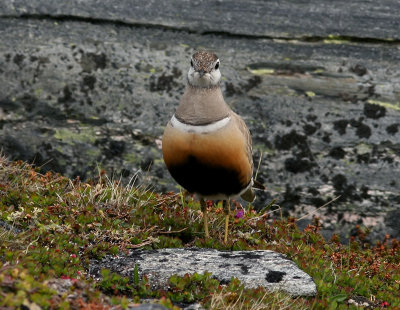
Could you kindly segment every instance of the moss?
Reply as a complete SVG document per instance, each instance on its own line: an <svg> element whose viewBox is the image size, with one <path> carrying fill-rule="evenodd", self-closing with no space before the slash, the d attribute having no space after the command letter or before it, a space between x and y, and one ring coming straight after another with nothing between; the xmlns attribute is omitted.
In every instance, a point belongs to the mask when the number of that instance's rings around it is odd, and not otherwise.
<svg viewBox="0 0 400 310"><path fill-rule="evenodd" d="M341 44L350 43L351 41L351 39L346 37L334 35L330 35L322 40L324 41L322 42L329 44Z"/></svg>
<svg viewBox="0 0 400 310"><path fill-rule="evenodd" d="M315 70L311 73L316 74L320 74L325 72L325 70L320 68L319 68Z"/></svg>
<svg viewBox="0 0 400 310"><path fill-rule="evenodd" d="M87 156L88 154L88 157L94 160L94 161L102 155L102 153L100 149L92 147L85 149L85 151L84 151Z"/></svg>
<svg viewBox="0 0 400 310"><path fill-rule="evenodd" d="M308 97L312 98L316 96L316 94L312 91L306 91L305 93L307 97Z"/></svg>
<svg viewBox="0 0 400 310"><path fill-rule="evenodd" d="M56 133L54 135L55 138L63 141L69 144L73 145L77 142L88 143L93 144L96 140L94 129L90 127L80 127L78 131L77 132L75 128L62 128L56 129Z"/></svg>
<svg viewBox="0 0 400 310"><path fill-rule="evenodd" d="M386 108L398 111L400 111L400 103L392 103L379 101L377 100L369 99L367 102L371 104L375 104Z"/></svg>
<svg viewBox="0 0 400 310"><path fill-rule="evenodd" d="M369 153L372 151L372 146L368 144L364 143L359 143L355 148L357 152L357 154L361 155Z"/></svg>
<svg viewBox="0 0 400 310"><path fill-rule="evenodd" d="M275 70L271 68L262 68L252 69L248 68L248 71L255 75L271 75L275 73Z"/></svg>
<svg viewBox="0 0 400 310"><path fill-rule="evenodd" d="M125 152L123 156L123 160L128 163L131 164L139 164L141 161L141 157L139 156L134 152Z"/></svg>
<svg viewBox="0 0 400 310"><path fill-rule="evenodd" d="M40 98L41 94L43 93L43 89L35 89L35 91L34 92L36 97L39 98Z"/></svg>
<svg viewBox="0 0 400 310"><path fill-rule="evenodd" d="M374 43L389 44L393 44L397 41L392 38L377 38L359 37L347 36L335 35L331 34L326 37L315 37L305 38L305 41L316 42L320 41L321 39L324 43L329 44L344 44L365 43Z"/></svg>

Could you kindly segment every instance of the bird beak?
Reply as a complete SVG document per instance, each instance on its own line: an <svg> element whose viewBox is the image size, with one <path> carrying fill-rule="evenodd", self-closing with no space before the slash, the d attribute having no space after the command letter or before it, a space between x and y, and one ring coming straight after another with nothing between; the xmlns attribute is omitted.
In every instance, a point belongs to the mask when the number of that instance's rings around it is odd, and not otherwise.
<svg viewBox="0 0 400 310"><path fill-rule="evenodd" d="M198 72L201 78L202 77L203 77L205 73L205 71L203 70L199 70Z"/></svg>

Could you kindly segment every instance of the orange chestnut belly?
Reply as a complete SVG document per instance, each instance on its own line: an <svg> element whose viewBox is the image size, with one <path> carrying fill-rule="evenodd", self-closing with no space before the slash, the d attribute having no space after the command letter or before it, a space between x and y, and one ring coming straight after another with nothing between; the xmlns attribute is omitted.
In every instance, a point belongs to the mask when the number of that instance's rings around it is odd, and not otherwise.
<svg viewBox="0 0 400 310"><path fill-rule="evenodd" d="M252 172L252 167L247 156L244 137L236 127L229 126L212 133L200 134L184 132L172 127L168 125L165 130L162 145L164 160L167 167L173 178L183 187L190 192L199 194L204 197L212 197L221 195L225 197L230 197L238 195L241 191L247 187L251 180Z"/></svg>

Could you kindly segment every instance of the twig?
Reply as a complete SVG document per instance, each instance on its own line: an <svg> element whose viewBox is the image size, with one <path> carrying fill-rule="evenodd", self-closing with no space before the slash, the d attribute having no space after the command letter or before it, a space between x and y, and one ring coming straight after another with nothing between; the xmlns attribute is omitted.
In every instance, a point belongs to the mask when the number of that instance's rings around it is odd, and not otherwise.
<svg viewBox="0 0 400 310"><path fill-rule="evenodd" d="M27 247L26 246L25 254L27 254L29 250L29 247L38 241L40 237L38 236L36 239L29 243Z"/></svg>
<svg viewBox="0 0 400 310"><path fill-rule="evenodd" d="M283 217L282 208L278 205L277 204L273 204L273 205L270 206L273 207L277 207L277 209L267 212L264 213L260 216L248 219L250 220L248 221L255 221L263 218L277 211L280 211L280 216L282 221Z"/></svg>
<svg viewBox="0 0 400 310"><path fill-rule="evenodd" d="M147 240L139 244L127 246L127 248L134 249L136 249L144 246L149 245L153 243L153 240Z"/></svg>
<svg viewBox="0 0 400 310"><path fill-rule="evenodd" d="M163 234L168 234L179 233L186 230L188 228L186 227L180 230L174 231L161 231L158 233Z"/></svg>
<svg viewBox="0 0 400 310"><path fill-rule="evenodd" d="M257 178L258 173L261 163L263 155L263 153L264 152L260 151L260 157L258 163L258 164L255 175L254 179L256 180Z"/></svg>
<svg viewBox="0 0 400 310"><path fill-rule="evenodd" d="M335 201L341 197L341 195L340 195L336 197L331 200L320 207L319 207L313 211L308 213L308 214L305 215L300 218L296 219L296 222L301 220L309 216L310 215L315 213L320 210L320 209L325 207Z"/></svg>

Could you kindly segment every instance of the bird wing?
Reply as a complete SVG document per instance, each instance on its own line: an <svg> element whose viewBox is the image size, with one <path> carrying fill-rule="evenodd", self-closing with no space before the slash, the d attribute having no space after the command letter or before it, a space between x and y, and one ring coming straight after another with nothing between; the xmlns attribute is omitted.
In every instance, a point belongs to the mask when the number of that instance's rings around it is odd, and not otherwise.
<svg viewBox="0 0 400 310"><path fill-rule="evenodd" d="M251 137L250 132L244 121L239 115L232 111L232 117L235 119L239 129L243 135L245 139L246 154L248 159L251 166L252 171L253 173L253 169L252 148L252 141Z"/></svg>
<svg viewBox="0 0 400 310"><path fill-rule="evenodd" d="M254 168L252 156L252 141L251 137L250 132L243 119L237 114L233 112L232 113L232 117L236 119L238 126L239 129L242 133L245 138L246 144L246 154L250 164L251 165L252 173ZM255 200L255 194L253 190L253 188L264 190L266 189L264 185L258 181L257 180L253 180L253 185L244 193L240 196L246 201L251 202Z"/></svg>

